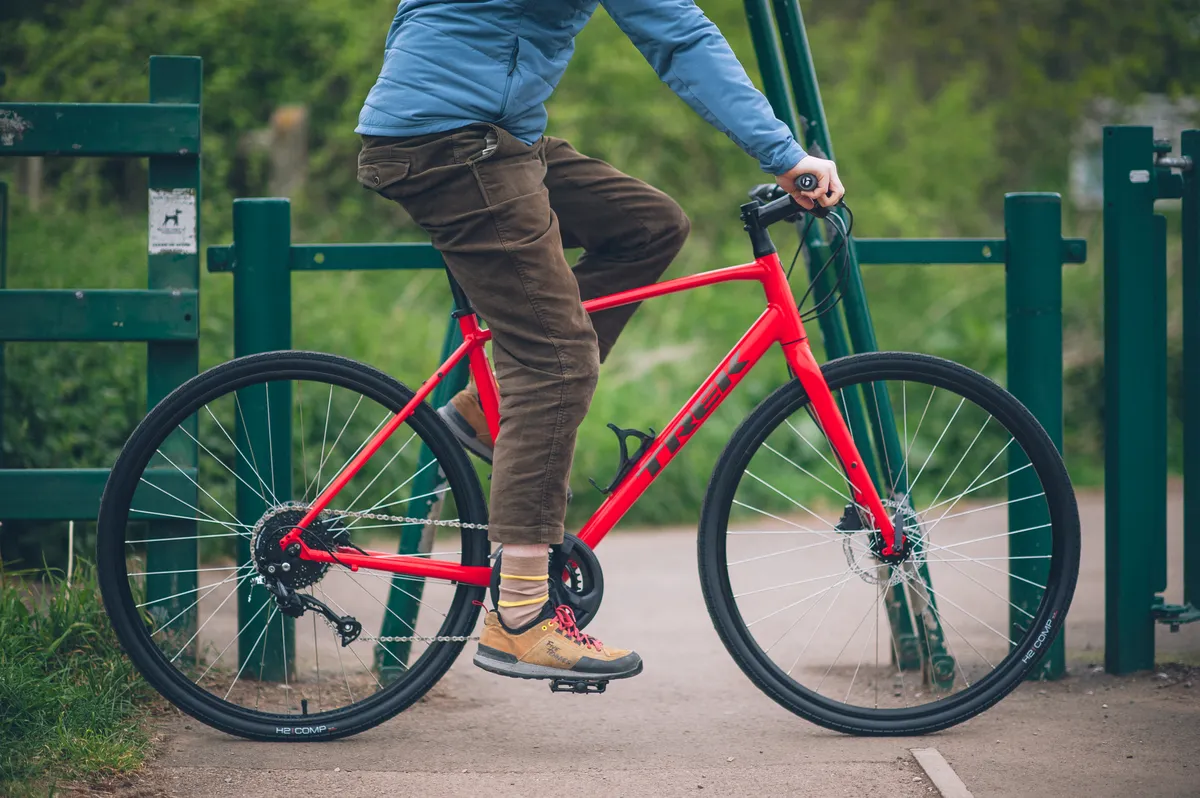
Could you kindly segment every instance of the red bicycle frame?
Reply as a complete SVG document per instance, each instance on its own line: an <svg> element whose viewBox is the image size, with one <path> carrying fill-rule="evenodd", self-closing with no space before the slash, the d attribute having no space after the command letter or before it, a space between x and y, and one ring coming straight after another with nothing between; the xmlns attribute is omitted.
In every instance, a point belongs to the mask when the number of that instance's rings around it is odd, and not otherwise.
<svg viewBox="0 0 1200 798"><path fill-rule="evenodd" d="M774 343L778 344L809 398L817 420L844 469L856 503L865 510L883 538L885 557L896 551L894 527L812 353L796 303L777 254L771 252L750 263L696 274L583 302L586 311L593 312L728 281L757 281L763 286L768 307L653 442L625 477L583 526L578 537L594 549ZM300 559L416 576L438 578L479 586L490 584L491 567L469 566L426 558L339 547L336 554L306 546L299 532L313 522L370 458L458 363L467 358L493 438L499 435L498 391L484 348L492 333L480 327L474 312L459 317L463 342L407 403L336 476L293 530L280 541L281 548L298 542ZM902 533L898 549L906 543Z"/></svg>

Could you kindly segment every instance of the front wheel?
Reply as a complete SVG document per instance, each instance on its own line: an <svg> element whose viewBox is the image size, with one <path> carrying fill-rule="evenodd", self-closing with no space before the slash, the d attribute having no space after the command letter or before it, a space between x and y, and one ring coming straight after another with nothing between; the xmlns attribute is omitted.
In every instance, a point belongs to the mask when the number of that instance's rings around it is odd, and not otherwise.
<svg viewBox="0 0 1200 798"><path fill-rule="evenodd" d="M705 498L699 537L700 576L708 610L727 649L753 682L782 706L829 729L856 734L920 734L946 728L981 713L1015 688L1035 667L1063 625L1078 574L1080 537L1076 499L1060 455L1033 415L1003 388L968 368L931 356L876 352L829 362L822 371L888 506L909 540L908 554L898 562L882 556L882 542L864 509L855 506L842 467L813 417L807 395L796 380L774 392L743 422L719 459ZM883 427L869 424L855 406L878 412ZM875 448L867 443L891 438L894 445Z"/></svg>

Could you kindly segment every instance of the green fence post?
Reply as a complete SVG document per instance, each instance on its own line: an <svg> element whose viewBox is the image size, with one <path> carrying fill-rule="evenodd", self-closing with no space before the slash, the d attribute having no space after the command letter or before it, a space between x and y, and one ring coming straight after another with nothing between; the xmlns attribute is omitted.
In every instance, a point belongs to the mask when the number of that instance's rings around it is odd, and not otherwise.
<svg viewBox="0 0 1200 798"><path fill-rule="evenodd" d="M8 231L8 184L0 181L0 291L6 287L7 247ZM0 467L3 467L4 409L5 367L4 369L5 343L0 340Z"/></svg>
<svg viewBox="0 0 1200 798"><path fill-rule="evenodd" d="M1108 126L1103 134L1105 369L1105 611L1105 667L1110 673L1121 674L1154 667L1154 622L1151 612L1155 582L1152 537L1165 534L1166 474L1165 439L1165 313L1161 313L1161 297L1165 296L1165 274L1155 259L1153 131L1149 126Z"/></svg>
<svg viewBox="0 0 1200 798"><path fill-rule="evenodd" d="M235 199L233 213L235 261L234 272L234 356L291 349L290 203L284 199ZM236 506L239 523L253 526L271 505L292 500L292 407L290 383L276 382L272 391L271 384L250 386L238 392L237 447L246 456L237 456ZM266 590L244 581L239 587L238 609L239 637L239 666L263 681L283 681L294 659L294 621L278 612ZM251 558L249 541L239 536L237 562L245 562Z"/></svg>
<svg viewBox="0 0 1200 798"><path fill-rule="evenodd" d="M1062 270L1062 222L1060 194L1052 193L1010 193L1005 196L1007 344L1007 379L1009 391L1034 414L1061 452L1063 431ZM1025 633L1043 595L1033 584L1046 584L1050 561L1032 558L1052 554L1049 512L1044 502L1017 501L1043 492L1036 474L1029 469L1025 451L1010 449L1008 491L1008 537L1011 560L1009 584L1010 628L1015 639ZM1065 674L1064 637L1061 630L1033 676L1058 679Z"/></svg>
<svg viewBox="0 0 1200 798"><path fill-rule="evenodd" d="M1200 130L1187 130L1182 133L1181 155L1190 158L1191 167L1184 175L1184 193L1182 207L1183 336L1184 480L1184 602L1200 609L1200 421L1195 414L1200 413L1200 320Z"/></svg>
<svg viewBox="0 0 1200 798"><path fill-rule="evenodd" d="M199 260L200 155L198 151L150 157L148 166L149 214L164 211L156 197L175 196L192 207L171 205L171 211L184 210L175 225L192 226L191 236L173 246L163 246L151 233L148 250L148 289L199 289ZM147 577L146 586L148 601L176 595L180 598L153 603L154 612L168 613L166 619L185 610L196 587L197 541L195 520L158 519L148 523L150 539L178 537L178 541L147 544L147 571L177 572ZM198 373L198 341L152 342L147 344L147 408L152 408L179 385ZM149 63L149 99L151 103L200 104L202 92L202 62L200 58L153 56ZM177 431L163 443L161 450L180 468L196 468L198 450L193 440ZM196 621L194 607L184 618L180 628L189 630ZM184 421L184 430L196 435L195 418ZM164 220L148 219L151 231ZM196 491L191 492L191 505L197 506ZM168 468L164 461L155 466Z"/></svg>
<svg viewBox="0 0 1200 798"><path fill-rule="evenodd" d="M381 637L409 637L414 634L424 583L406 577L392 579L387 606L390 611L384 614ZM411 489L410 497L420 497L408 503L406 515L419 518L428 518L431 511L445 497L435 492L445 480L439 469L426 468L433 460L433 454L423 445L418 462L417 476ZM404 672L411 649L410 642L378 643L375 654L375 664L385 680L395 679ZM402 554L426 553L432 550L436 528L430 525L409 524L402 527L398 551ZM469 370L465 359L443 379L431 394L430 401L433 407L440 407L467 385ZM455 319L451 317L447 328L440 360L445 361L462 342L461 332Z"/></svg>

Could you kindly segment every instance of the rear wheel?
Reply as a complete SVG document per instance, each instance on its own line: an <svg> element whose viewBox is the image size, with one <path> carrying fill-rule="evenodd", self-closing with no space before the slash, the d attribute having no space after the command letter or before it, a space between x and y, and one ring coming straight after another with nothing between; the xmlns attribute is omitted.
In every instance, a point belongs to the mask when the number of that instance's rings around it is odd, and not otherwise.
<svg viewBox="0 0 1200 798"><path fill-rule="evenodd" d="M333 564L277 562L280 540L348 461L414 394L384 373L343 358L307 352L279 352L241 358L218 366L183 384L149 413L128 441L111 472L100 507L97 557L104 600L117 635L139 671L168 700L196 718L228 733L264 740L330 739L369 729L412 704L442 677L473 632L484 588ZM333 551L339 546L411 552L461 565L486 566L489 561L484 498L468 458L434 412L422 403L303 534L308 546ZM290 605L277 599L280 591L304 599Z"/></svg>
<svg viewBox="0 0 1200 798"><path fill-rule="evenodd" d="M753 682L784 707L824 727L857 734L918 734L946 728L982 712L1016 687L1038 662L1063 624L1079 571L1079 520L1074 494L1059 453L1036 419L1011 395L980 374L952 362L921 355L877 353L827 363L822 371L837 402L862 441L871 435L849 412L851 395L893 419L901 449L887 451L878 465L886 507L902 522L911 546L903 561L889 562L866 510L855 506L843 471L809 409L809 400L796 380L773 393L740 426L715 467L702 514L699 542L700 577L711 617L728 650Z"/></svg>

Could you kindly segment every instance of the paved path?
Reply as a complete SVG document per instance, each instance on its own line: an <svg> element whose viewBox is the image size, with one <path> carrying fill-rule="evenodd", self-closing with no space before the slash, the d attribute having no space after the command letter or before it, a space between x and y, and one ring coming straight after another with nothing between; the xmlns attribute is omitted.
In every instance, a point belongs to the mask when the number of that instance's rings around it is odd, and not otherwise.
<svg viewBox="0 0 1200 798"><path fill-rule="evenodd" d="M545 684L498 679L474 668L466 655L425 700L378 729L335 743L286 745L250 743L220 734L186 717L166 719L161 755L133 791L137 795L272 796L495 795L667 796L686 795L913 796L937 794L909 752L913 748L937 747L975 796L1180 796L1200 793L1200 766L1193 757L1200 744L1200 671L1178 669L1119 680L1089 667L1103 659L1103 506L1094 495L1084 501L1084 571L1067 632L1073 676L1060 683L1027 685L983 716L943 733L912 739L860 739L828 732L791 715L757 691L729 659L704 610L695 564L694 531L616 533L599 548L606 568L606 600L595 630L617 642L636 646L648 663L645 673L598 696L551 695ZM1162 631L1160 651L1200 660L1199 623L1174 636ZM525 745L507 745L501 737L523 717ZM1172 552L1178 564L1179 510L1172 506ZM1167 598L1178 599L1178 572Z"/></svg>

